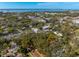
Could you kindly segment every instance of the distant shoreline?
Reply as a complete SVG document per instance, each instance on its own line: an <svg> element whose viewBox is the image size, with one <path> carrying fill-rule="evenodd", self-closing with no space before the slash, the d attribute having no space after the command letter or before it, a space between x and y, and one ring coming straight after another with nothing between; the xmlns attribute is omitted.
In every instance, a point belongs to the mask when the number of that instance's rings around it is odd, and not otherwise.
<svg viewBox="0 0 79 59"><path fill-rule="evenodd" d="M34 9L36 8L32 9L28 8L30 9L0 9L0 12L58 12L71 11L79 11L78 9Z"/></svg>

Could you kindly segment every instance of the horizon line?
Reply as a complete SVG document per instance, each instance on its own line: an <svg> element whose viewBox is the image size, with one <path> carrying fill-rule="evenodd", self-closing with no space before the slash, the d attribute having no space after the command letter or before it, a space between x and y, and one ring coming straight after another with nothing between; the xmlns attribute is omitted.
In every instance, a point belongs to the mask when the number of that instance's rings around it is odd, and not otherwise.
<svg viewBox="0 0 79 59"><path fill-rule="evenodd" d="M66 9L62 8L64 9L60 8L0 8L0 10L32 10L30 9L35 10L79 10L79 9Z"/></svg>

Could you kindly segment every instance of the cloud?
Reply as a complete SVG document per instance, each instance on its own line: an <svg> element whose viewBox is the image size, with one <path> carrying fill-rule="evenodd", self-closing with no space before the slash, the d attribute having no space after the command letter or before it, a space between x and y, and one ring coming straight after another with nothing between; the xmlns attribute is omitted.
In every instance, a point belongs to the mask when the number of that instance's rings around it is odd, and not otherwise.
<svg viewBox="0 0 79 59"><path fill-rule="evenodd" d="M43 3L38 3L37 5L38 7L49 8L59 8L59 4L61 3L55 2L45 2Z"/></svg>
<svg viewBox="0 0 79 59"><path fill-rule="evenodd" d="M45 2L43 3L38 3L38 6L50 6L59 5L59 3L57 2Z"/></svg>
<svg viewBox="0 0 79 59"><path fill-rule="evenodd" d="M24 2L26 3L19 2L21 3L15 2L17 3L2 3L1 1L0 6L0 8L44 8L42 9L46 8L53 9L51 8L56 9L79 9L79 2L33 2L30 3L26 2L28 3Z"/></svg>
<svg viewBox="0 0 79 59"><path fill-rule="evenodd" d="M79 8L79 2L46 2L44 3L38 3L38 6L46 7L51 8L55 8L68 9L79 9L78 6Z"/></svg>

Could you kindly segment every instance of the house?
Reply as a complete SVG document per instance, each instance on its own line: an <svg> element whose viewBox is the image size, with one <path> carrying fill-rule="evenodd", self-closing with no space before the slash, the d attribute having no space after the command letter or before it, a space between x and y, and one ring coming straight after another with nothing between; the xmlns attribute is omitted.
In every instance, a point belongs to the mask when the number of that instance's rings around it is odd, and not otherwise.
<svg viewBox="0 0 79 59"><path fill-rule="evenodd" d="M54 34L58 36L63 36L62 33L57 32L59 31L54 31Z"/></svg>
<svg viewBox="0 0 79 59"><path fill-rule="evenodd" d="M74 22L72 23L79 24L79 19L71 20Z"/></svg>
<svg viewBox="0 0 79 59"><path fill-rule="evenodd" d="M44 26L41 28L45 31L49 31L49 26Z"/></svg>
<svg viewBox="0 0 79 59"><path fill-rule="evenodd" d="M72 21L74 25L78 26L79 24L79 17L75 17L75 19L74 17Z"/></svg>
<svg viewBox="0 0 79 59"><path fill-rule="evenodd" d="M32 30L35 34L36 33L38 32L38 28L32 28Z"/></svg>
<svg viewBox="0 0 79 59"><path fill-rule="evenodd" d="M36 18L36 16L28 16L30 15L26 16L30 19Z"/></svg>

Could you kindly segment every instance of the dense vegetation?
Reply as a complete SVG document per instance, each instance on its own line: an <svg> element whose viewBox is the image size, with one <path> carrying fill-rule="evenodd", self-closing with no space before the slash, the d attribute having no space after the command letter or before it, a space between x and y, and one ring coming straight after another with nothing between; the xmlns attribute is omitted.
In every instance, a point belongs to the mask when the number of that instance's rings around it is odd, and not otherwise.
<svg viewBox="0 0 79 59"><path fill-rule="evenodd" d="M16 56L22 56L26 57L31 55L29 53L35 52L36 48L37 49L39 53L45 55L43 56L54 57L58 57L58 56L62 57L66 56L64 57L79 56L79 36L78 38L79 34L79 26L78 26L79 24L77 24L73 22L73 18L79 17L79 14L77 13L71 13L67 11L68 12L60 13L14 13L10 12L6 13L1 13L0 16L0 56L9 56L7 57ZM45 27L46 25L46 29Z"/></svg>

